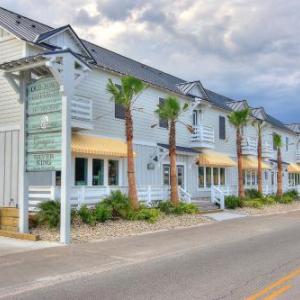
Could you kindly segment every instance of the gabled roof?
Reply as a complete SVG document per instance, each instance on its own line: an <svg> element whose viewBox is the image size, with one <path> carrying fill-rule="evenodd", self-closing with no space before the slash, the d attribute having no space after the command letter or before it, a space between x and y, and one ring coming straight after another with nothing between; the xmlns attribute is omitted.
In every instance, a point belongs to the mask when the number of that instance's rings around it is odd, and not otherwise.
<svg viewBox="0 0 300 300"><path fill-rule="evenodd" d="M231 109L235 111L239 111L243 110L247 108L249 108L249 106L246 100L242 100L238 101L233 101L227 102L227 104Z"/></svg>
<svg viewBox="0 0 300 300"><path fill-rule="evenodd" d="M71 36L74 40L78 46L86 55L94 60L92 55L89 50L82 41L77 35L76 33L70 25L66 25L55 29L52 29L46 32L39 34L34 40L34 42L38 44L43 43L47 43L53 46L55 46L50 43L49 40L50 39L55 36L66 31L68 31Z"/></svg>
<svg viewBox="0 0 300 300"><path fill-rule="evenodd" d="M184 93L179 87L187 86L192 83L149 66L96 45L84 40L80 39L70 25L66 25L56 29L44 24L0 7L0 26L10 32L18 38L42 47L48 51L56 50L59 48L46 42L48 38L64 30L70 30L94 60L97 67L124 75L132 75L148 83L194 100L195 95L189 95ZM220 108L230 111L236 106L241 105L241 101L236 101L227 97L214 92L203 87L200 81L196 81L198 86L207 97L207 101ZM267 121L277 127L287 130L292 130L281 122L267 114Z"/></svg>
<svg viewBox="0 0 300 300"><path fill-rule="evenodd" d="M188 82L186 82L178 84L177 87L180 91L187 95L193 96L195 97L199 97L203 99L208 99L207 93L206 92L200 80L196 81Z"/></svg>
<svg viewBox="0 0 300 300"><path fill-rule="evenodd" d="M299 134L300 134L300 123L294 123L292 124L287 124L286 126L296 133Z"/></svg>
<svg viewBox="0 0 300 300"><path fill-rule="evenodd" d="M263 107L258 107L260 108L252 108L251 111L252 115L257 119L265 121L266 119L267 121L267 115Z"/></svg>

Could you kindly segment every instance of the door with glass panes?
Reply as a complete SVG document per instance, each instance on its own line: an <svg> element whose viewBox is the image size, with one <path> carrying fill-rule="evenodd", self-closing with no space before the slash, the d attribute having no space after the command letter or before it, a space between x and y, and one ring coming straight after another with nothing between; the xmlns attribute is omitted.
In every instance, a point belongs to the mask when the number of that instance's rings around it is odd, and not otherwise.
<svg viewBox="0 0 300 300"><path fill-rule="evenodd" d="M178 186L182 187L183 189L185 186L185 177L184 166L182 165L177 165L177 180ZM170 165L168 164L164 164L163 167L163 184L169 186L170 186Z"/></svg>

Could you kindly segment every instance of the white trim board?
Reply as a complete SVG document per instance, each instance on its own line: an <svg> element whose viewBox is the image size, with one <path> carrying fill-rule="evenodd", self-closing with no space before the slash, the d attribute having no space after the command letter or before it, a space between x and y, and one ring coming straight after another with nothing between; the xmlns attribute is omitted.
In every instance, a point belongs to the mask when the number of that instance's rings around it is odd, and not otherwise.
<svg viewBox="0 0 300 300"><path fill-rule="evenodd" d="M11 131L16 130L20 130L20 125L8 125L6 126L0 126L0 132Z"/></svg>

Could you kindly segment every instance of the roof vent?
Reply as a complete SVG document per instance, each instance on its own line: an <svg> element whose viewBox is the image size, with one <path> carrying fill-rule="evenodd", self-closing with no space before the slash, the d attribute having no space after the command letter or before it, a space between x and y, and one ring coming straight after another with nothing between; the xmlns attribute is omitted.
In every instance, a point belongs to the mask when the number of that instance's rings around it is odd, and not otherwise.
<svg viewBox="0 0 300 300"><path fill-rule="evenodd" d="M21 16L19 15L16 16L18 17L16 18L21 19Z"/></svg>
<svg viewBox="0 0 300 300"><path fill-rule="evenodd" d="M96 52L96 50L95 49L91 49L92 52Z"/></svg>
<svg viewBox="0 0 300 300"><path fill-rule="evenodd" d="M35 24L31 24L32 29L33 28L36 28L36 25Z"/></svg>
<svg viewBox="0 0 300 300"><path fill-rule="evenodd" d="M18 19L16 22L16 24L20 24L21 23Z"/></svg>

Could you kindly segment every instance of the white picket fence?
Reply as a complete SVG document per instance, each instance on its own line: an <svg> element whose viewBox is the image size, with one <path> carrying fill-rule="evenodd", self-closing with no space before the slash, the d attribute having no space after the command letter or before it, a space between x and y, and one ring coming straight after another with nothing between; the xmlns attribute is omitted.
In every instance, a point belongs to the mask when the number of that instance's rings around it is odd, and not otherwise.
<svg viewBox="0 0 300 300"><path fill-rule="evenodd" d="M128 187L124 186L110 187L96 187L80 186L76 186L71 188L71 207L79 207L83 205L94 205L110 195L112 191L120 190L123 193L128 194ZM32 211L36 210L38 206L41 202L52 200L60 200L60 188L51 186L29 186L29 210ZM169 200L170 192L170 188L167 186L152 186L138 186L137 189L139 201L148 205L149 206L158 201ZM179 196L181 201L189 203L191 202L191 198L190 194L183 189L179 187Z"/></svg>

